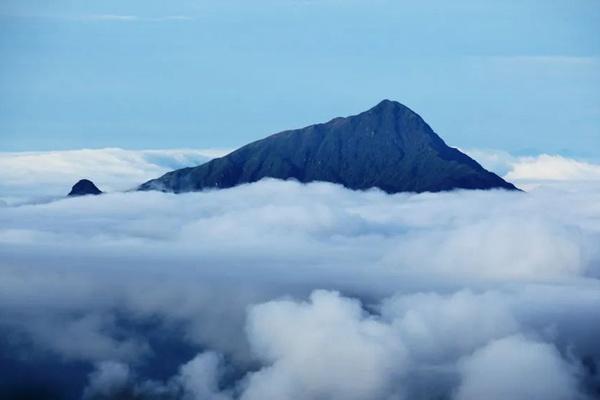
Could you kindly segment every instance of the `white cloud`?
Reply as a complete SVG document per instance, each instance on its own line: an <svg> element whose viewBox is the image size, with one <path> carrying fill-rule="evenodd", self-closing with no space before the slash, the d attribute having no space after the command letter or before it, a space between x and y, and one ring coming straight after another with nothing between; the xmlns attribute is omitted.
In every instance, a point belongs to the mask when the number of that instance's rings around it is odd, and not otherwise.
<svg viewBox="0 0 600 400"><path fill-rule="evenodd" d="M207 352L199 355L189 362L182 366L178 375L172 384L178 385L183 391L182 398L192 400L196 399L211 400L226 400L230 398L226 393L222 393L219 388L219 384L223 377L224 360L220 355L213 352Z"/></svg>
<svg viewBox="0 0 600 400"><path fill-rule="evenodd" d="M585 191L573 190L573 181L524 193L488 191L388 195L378 190L355 192L327 183L308 184L267 180L226 190L176 195L156 192L128 192L0 208L0 334L12 341L0 341L0 352L13 356L31 370L52 360L57 371L73 362L97 367L88 380L86 394L110 398L117 391L146 399L176 399L211 398L217 400L268 398L425 399L475 396L485 389L477 383L502 371L503 387L489 386L486 398L520 384L524 374L535 383L540 376L553 376L570 394L595 390L600 382L581 363L599 363L600 251L600 185L590 180ZM73 166L72 175L107 164L102 180L115 189L125 182L118 176L131 165L140 166L127 182L173 164L186 163L197 155L110 152L44 155L48 172L36 167L42 182L67 165ZM498 353L506 353L506 363L532 372L513 374L492 368ZM522 352L531 363L512 362ZM17 357L28 353L33 365ZM10 159L14 168L28 164ZM512 391L516 399L524 392Z"/></svg>
<svg viewBox="0 0 600 400"><path fill-rule="evenodd" d="M528 66L534 67L547 66L552 66L556 67L565 66L588 66L592 67L600 64L600 57L560 55L539 55L535 56L505 56L485 57L485 61L501 66L510 67L521 66L519 67ZM475 59L482 60L482 57L472 57Z"/></svg>
<svg viewBox="0 0 600 400"><path fill-rule="evenodd" d="M490 400L501 400L505 399L520 400L542 399L547 400L571 400L584 399L583 395L579 393L574 367L568 364L551 344L535 341L519 336L511 336L493 342L464 359L461 364L462 381L455 400L478 400L484 398Z"/></svg>
<svg viewBox="0 0 600 400"><path fill-rule="evenodd" d="M128 22L155 22L178 21L182 21L193 20L194 18L189 16L177 15L173 15L154 17L147 17L135 15L104 14L90 14L74 18L78 20L89 21L105 21Z"/></svg>
<svg viewBox="0 0 600 400"><path fill-rule="evenodd" d="M139 16L129 15L104 14L98 14L94 15L88 15L80 18L83 19L88 20L111 21L134 21L139 20Z"/></svg>
<svg viewBox="0 0 600 400"><path fill-rule="evenodd" d="M130 361L135 360L148 351L147 344L136 337L119 338L114 334L118 331L113 315L97 315L93 313L89 313L81 317L73 317L65 318L58 315L38 316L33 320L26 320L19 328L30 336L42 348L53 349L66 359L99 361L109 359L114 359Z"/></svg>
<svg viewBox="0 0 600 400"><path fill-rule="evenodd" d="M577 180L581 181L600 180L600 165L571 159L560 156L543 154L536 157L523 157L513 164L512 168L505 177L510 180L551 180L572 181Z"/></svg>
<svg viewBox="0 0 600 400"><path fill-rule="evenodd" d="M10 203L65 196L75 182L82 178L90 178L104 191L128 190L147 180L154 178L174 169L198 165L226 153L226 150L211 149L199 150L126 150L115 148L89 149L65 151L0 153L0 200Z"/></svg>
<svg viewBox="0 0 600 400"><path fill-rule="evenodd" d="M391 388L393 380L403 372L405 365L405 350L401 342L396 339L390 326L367 316L357 301L342 298L336 293L318 291L311 294L310 303L298 303L290 301L277 301L257 306L249 313L248 334L252 348L270 366L250 375L242 400L258 400L267 398L288 399L371 399L384 398Z"/></svg>
<svg viewBox="0 0 600 400"><path fill-rule="evenodd" d="M558 155L543 154L517 157L503 151L473 149L466 151L469 155L477 160L486 168L502 176L507 180L528 191L541 188L550 188L568 185L578 182L582 184L589 182L596 182L600 180L600 164L589 161L579 160Z"/></svg>
<svg viewBox="0 0 600 400"><path fill-rule="evenodd" d="M593 181L600 180L600 164L570 158L558 155L542 154L534 156L524 156L518 157L502 151L486 150L469 150L468 153L477 160L485 167L501 175L506 179L514 181Z"/></svg>
<svg viewBox="0 0 600 400"><path fill-rule="evenodd" d="M501 176L505 176L511 169L513 164L517 161L518 157L512 155L506 151L487 149L459 149L466 153L480 163L485 168Z"/></svg>
<svg viewBox="0 0 600 400"><path fill-rule="evenodd" d="M178 373L165 382L141 379L129 366L121 362L107 361L98 363L93 371L89 374L88 381L83 393L83 400L93 400L129 398L142 399L223 400L231 400L230 395L225 391L221 391L219 386L224 374L224 361L222 356L213 352L205 352L199 354L179 368Z"/></svg>
<svg viewBox="0 0 600 400"><path fill-rule="evenodd" d="M386 299L382 305L382 314L386 320L393 321L394 327L398 330L414 358L434 363L458 357L463 354L467 354L494 338L499 338L519 330L519 326L503 296L499 293L489 292L482 294L476 294L470 291L461 291L446 297L435 293L421 293L409 295L399 295ZM465 326L477 326L477 329L465 331Z"/></svg>
<svg viewBox="0 0 600 400"><path fill-rule="evenodd" d="M118 362L105 361L98 364L96 370L90 374L89 383L84 392L83 397L85 399L112 398L117 397L125 392L132 379L130 368L126 365Z"/></svg>
<svg viewBox="0 0 600 400"><path fill-rule="evenodd" d="M237 398L248 400L270 398L285 399L396 399L448 397L455 392L457 400L482 399L521 399L582 400L588 398L580 389L581 367L576 359L563 357L554 345L539 339L533 340L518 332L532 331L533 327L528 320L516 321L519 309L532 309L530 299L508 291L491 291L478 294L466 291L448 295L433 294L397 295L382 301L383 314L368 312L360 301L342 296L338 293L320 290L312 293L307 301L280 299L253 306L249 309L246 333L252 350L263 363L258 370L252 369L242 378L225 388L226 360L214 352L203 352L184 365L165 383L132 379L128 368L123 364L115 370L128 373L115 374L101 365L91 376L86 393L103 391L135 393L142 399L161 394L167 398L228 400ZM556 306L557 295L546 293L544 300L548 311ZM559 317L551 323L563 323Z"/></svg>

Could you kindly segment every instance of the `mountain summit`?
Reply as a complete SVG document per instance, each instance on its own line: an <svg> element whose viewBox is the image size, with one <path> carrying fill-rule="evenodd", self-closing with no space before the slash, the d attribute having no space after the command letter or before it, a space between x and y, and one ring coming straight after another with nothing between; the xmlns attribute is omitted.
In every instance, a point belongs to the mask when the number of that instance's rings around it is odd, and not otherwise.
<svg viewBox="0 0 600 400"><path fill-rule="evenodd" d="M87 179L81 179L73 186L68 196L71 197L90 195L98 195L103 193L93 182Z"/></svg>
<svg viewBox="0 0 600 400"><path fill-rule="evenodd" d="M244 146L223 157L215 159L197 167L180 169L140 185L139 190L158 190L178 193L216 188L227 188L246 183L255 182L263 178L295 179L301 182L323 181L337 183L351 189L366 189L377 187L389 193L406 192L436 192L457 189L487 189L498 188L517 190L514 186L493 173L486 170L468 156L456 149L448 146L421 117L407 107L397 102L384 100L372 109L357 115L344 118L336 118L326 123L313 125L300 129L281 132Z"/></svg>

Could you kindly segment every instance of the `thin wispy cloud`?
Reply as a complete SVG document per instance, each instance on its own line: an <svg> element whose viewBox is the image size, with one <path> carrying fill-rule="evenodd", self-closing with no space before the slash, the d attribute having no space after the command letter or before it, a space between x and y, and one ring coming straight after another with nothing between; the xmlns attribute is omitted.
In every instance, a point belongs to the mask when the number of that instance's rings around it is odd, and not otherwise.
<svg viewBox="0 0 600 400"><path fill-rule="evenodd" d="M508 63L519 64L540 65L574 66L597 65L600 63L600 57L592 56L578 56L558 54L556 55L545 55L533 54L531 55L515 55L493 56L471 56L470 59L474 60L498 63Z"/></svg>
<svg viewBox="0 0 600 400"><path fill-rule="evenodd" d="M73 19L84 21L102 21L125 22L157 22L180 21L189 21L194 19L193 17L181 15L173 15L153 17L134 15L106 14L92 14L90 15L85 15L74 18Z"/></svg>
<svg viewBox="0 0 600 400"><path fill-rule="evenodd" d="M181 21L190 21L195 20L195 17L188 15L169 15L147 16L132 14L104 13L82 14L70 14L40 13L13 12L10 10L0 10L0 17L7 18L27 19L29 18L45 20L70 21L124 22L158 22Z"/></svg>

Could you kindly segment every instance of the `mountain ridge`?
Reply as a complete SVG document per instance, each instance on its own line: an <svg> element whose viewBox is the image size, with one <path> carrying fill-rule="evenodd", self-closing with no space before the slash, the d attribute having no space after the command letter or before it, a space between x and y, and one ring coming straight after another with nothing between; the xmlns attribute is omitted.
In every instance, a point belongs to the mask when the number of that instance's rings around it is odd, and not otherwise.
<svg viewBox="0 0 600 400"><path fill-rule="evenodd" d="M388 193L409 192L436 192L457 189L486 189L501 188L509 190L518 190L515 186L486 170L474 160L457 149L447 145L419 115L407 107L395 101L384 100L372 108L352 116L334 118L327 122L310 125L304 128L283 131L248 144L226 155L196 167L190 167L173 171L139 186L137 190L158 190L176 193L209 189L220 189L257 181L264 178L293 179L303 182L323 181L341 184L349 189L362 190L376 187Z"/></svg>

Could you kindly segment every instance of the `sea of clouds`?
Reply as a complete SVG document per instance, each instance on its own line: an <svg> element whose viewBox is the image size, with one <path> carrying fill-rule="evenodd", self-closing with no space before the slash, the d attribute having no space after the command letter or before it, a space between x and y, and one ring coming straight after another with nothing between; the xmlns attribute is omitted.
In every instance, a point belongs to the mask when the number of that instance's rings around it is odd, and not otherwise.
<svg viewBox="0 0 600 400"><path fill-rule="evenodd" d="M3 205L0 214L0 397L79 399L260 400L410 400L417 399L480 400L587 400L600 397L600 245L600 165L556 156L512 157L488 155L480 158L487 166L497 163L525 192L485 191L389 195L377 190L354 192L334 184L267 180L226 190L175 195L155 192L120 192L175 166L197 163L197 158L215 156L204 151L148 153L113 150L88 150L85 156L70 152L38 153L24 162L19 153L0 155ZM95 180L107 195L53 200L82 176ZM101 160L115 160L107 170L97 171L85 159ZM28 174L18 170L18 165L28 165ZM38 160L53 160L47 168Z"/></svg>

